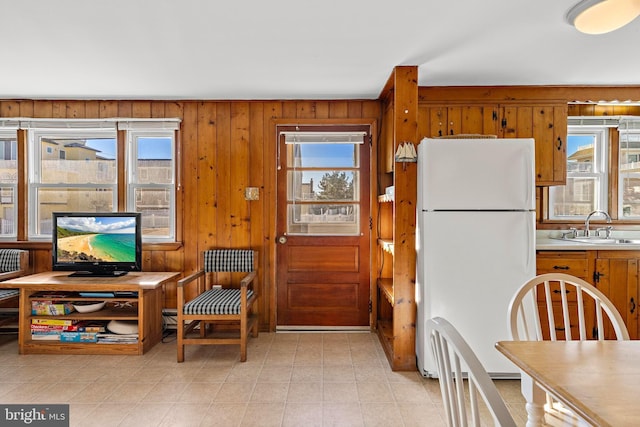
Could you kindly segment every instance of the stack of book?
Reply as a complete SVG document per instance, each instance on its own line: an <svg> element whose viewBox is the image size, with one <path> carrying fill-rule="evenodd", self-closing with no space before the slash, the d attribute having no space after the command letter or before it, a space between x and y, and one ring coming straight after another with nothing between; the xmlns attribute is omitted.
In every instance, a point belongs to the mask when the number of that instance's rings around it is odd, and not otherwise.
<svg viewBox="0 0 640 427"><path fill-rule="evenodd" d="M31 322L31 336L33 340L50 340L66 342L96 342L98 334L106 330L104 322L94 321L88 321L65 319L40 319L34 318Z"/></svg>
<svg viewBox="0 0 640 427"><path fill-rule="evenodd" d="M120 334L102 333L98 333L97 336L97 342L107 344L134 344L138 342L138 333L130 334Z"/></svg>

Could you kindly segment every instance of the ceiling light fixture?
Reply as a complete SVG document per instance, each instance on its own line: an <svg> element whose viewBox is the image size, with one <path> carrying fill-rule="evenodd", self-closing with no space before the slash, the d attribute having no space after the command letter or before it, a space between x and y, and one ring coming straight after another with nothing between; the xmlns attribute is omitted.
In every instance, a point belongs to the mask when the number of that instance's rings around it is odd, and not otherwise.
<svg viewBox="0 0 640 427"><path fill-rule="evenodd" d="M567 21L577 29L582 32L588 34L602 34L610 32L620 28L624 26L636 18L640 13L640 0L582 0L571 9L567 14Z"/></svg>

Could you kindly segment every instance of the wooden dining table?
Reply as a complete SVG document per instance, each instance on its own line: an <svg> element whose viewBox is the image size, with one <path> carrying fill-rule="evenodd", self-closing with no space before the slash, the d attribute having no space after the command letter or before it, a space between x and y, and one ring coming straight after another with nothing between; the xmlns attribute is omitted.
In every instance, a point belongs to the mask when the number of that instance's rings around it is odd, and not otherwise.
<svg viewBox="0 0 640 427"><path fill-rule="evenodd" d="M499 341L495 347L519 368L522 374L522 393L527 401L528 427L543 425L544 419L544 406L547 392L589 424L596 426L640 426L640 341L613 341Z"/></svg>

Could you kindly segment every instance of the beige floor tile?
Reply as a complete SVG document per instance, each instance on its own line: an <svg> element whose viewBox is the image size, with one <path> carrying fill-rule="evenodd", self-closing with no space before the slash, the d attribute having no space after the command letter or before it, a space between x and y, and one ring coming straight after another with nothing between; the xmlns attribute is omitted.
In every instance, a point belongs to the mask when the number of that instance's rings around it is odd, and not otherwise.
<svg viewBox="0 0 640 427"><path fill-rule="evenodd" d="M364 421L362 411L359 403L324 402L323 407L323 427L341 427L345 426L354 427L364 426Z"/></svg>
<svg viewBox="0 0 640 427"><path fill-rule="evenodd" d="M245 403L213 403L206 411L203 417L201 424L202 427L230 427L239 426L241 422L248 405Z"/></svg>
<svg viewBox="0 0 640 427"><path fill-rule="evenodd" d="M322 427L322 421L323 407L322 403L316 402L294 402L288 401L285 407L284 416L282 424L283 427L298 427L302 426L307 427Z"/></svg>
<svg viewBox="0 0 640 427"><path fill-rule="evenodd" d="M260 382L255 385L255 386L250 399L253 404L253 402L266 403L277 403L281 402L284 403L287 399L289 387L289 382L264 383Z"/></svg>
<svg viewBox="0 0 640 427"><path fill-rule="evenodd" d="M240 425L243 427L277 427L282 425L284 410L284 402L272 403L251 402L248 406Z"/></svg>
<svg viewBox="0 0 640 427"><path fill-rule="evenodd" d="M323 398L323 384L320 382L292 382L289 387L287 398L287 402L322 402Z"/></svg>
<svg viewBox="0 0 640 427"><path fill-rule="evenodd" d="M176 403L171 406L159 424L160 427L199 427L210 405L205 405L198 403Z"/></svg>
<svg viewBox="0 0 640 427"><path fill-rule="evenodd" d="M323 401L328 402L358 402L357 386L355 382L347 382L343 383L333 382L325 382L323 385Z"/></svg>
<svg viewBox="0 0 640 427"><path fill-rule="evenodd" d="M240 364L238 346L187 346L185 363L177 364L175 341L158 344L143 356L49 355L18 355L17 339L0 336L0 403L70 403L70 426L75 427L136 427L280 426L307 427L332 426L439 427L445 425L438 380L424 378L416 371L392 372L377 336L372 333L261 333L257 339L249 339L248 361ZM518 380L500 380L495 383L519 426L526 423L526 414ZM55 369L56 381L48 381Z"/></svg>

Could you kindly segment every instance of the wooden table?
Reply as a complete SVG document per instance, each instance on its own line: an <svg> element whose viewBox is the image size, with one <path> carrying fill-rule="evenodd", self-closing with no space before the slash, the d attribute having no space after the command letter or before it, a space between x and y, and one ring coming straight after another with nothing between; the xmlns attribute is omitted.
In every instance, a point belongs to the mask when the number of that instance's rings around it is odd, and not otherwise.
<svg viewBox="0 0 640 427"><path fill-rule="evenodd" d="M522 370L522 392L527 400L528 426L542 425L544 417L545 390L549 392L588 423L597 426L637 426L640 422L640 341L610 341L534 341L501 341L496 344L496 348Z"/></svg>
<svg viewBox="0 0 640 427"><path fill-rule="evenodd" d="M70 272L50 271L8 280L0 283L0 288L15 288L20 290L18 343L20 354L143 354L162 339L162 312L163 298L162 285L177 279L181 273L175 272L133 272L117 277L69 277ZM108 321L112 320L137 321L138 327L138 339L136 343L115 344L62 342L58 341L33 340L31 334L32 319L59 319ZM32 301L39 301L48 299L62 302L85 301L107 301L107 307L99 311L88 313L73 312L68 314L52 316L32 315ZM78 292L131 292L135 294L108 298L99 296L79 297ZM71 297L43 298L36 295L43 291L61 293L73 293Z"/></svg>

